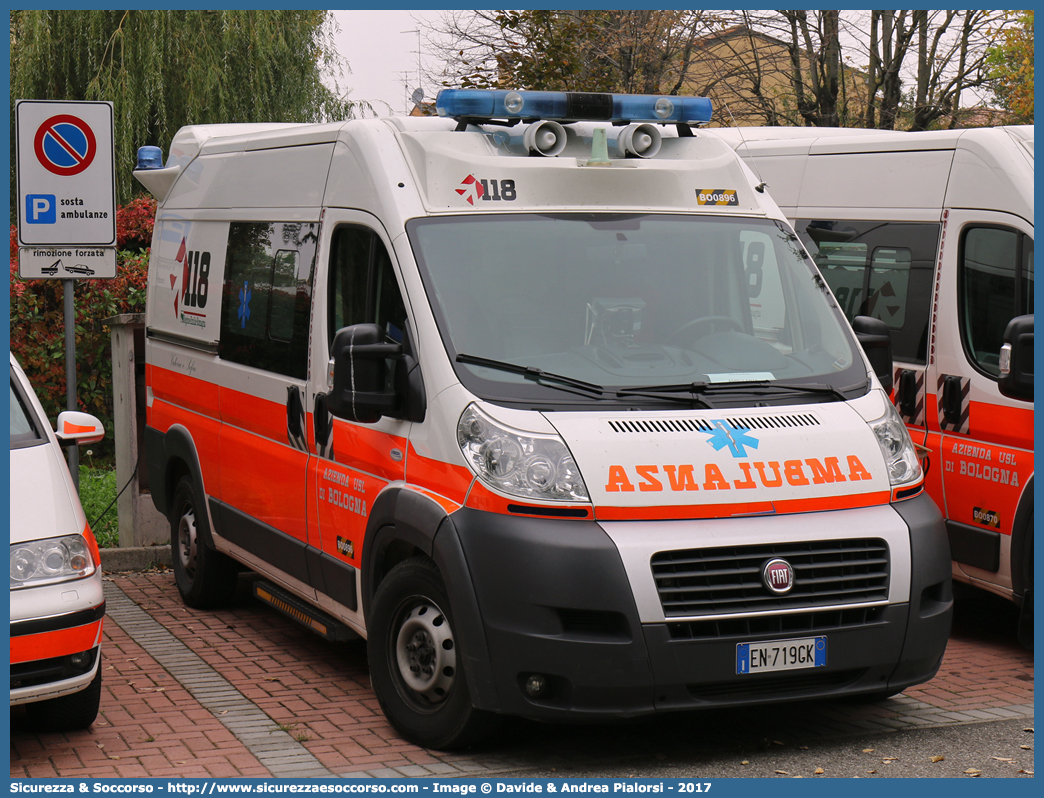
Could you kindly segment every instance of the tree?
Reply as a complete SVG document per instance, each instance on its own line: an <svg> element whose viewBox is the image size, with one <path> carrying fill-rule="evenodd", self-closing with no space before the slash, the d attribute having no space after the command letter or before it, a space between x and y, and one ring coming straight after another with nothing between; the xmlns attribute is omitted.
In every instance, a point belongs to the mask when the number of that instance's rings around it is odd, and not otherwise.
<svg viewBox="0 0 1044 798"><path fill-rule="evenodd" d="M796 124L922 130L945 125L953 128L967 118L961 103L967 90L984 86L986 58L990 44L1006 24L998 12L980 10L960 11L891 10L857 11L785 11L739 13L736 30L746 31L749 43L736 36L718 38L742 43L728 57L718 56L731 70L731 92L747 99L748 115L756 109L768 124ZM789 55L783 64L775 51L784 49Z"/></svg>
<svg viewBox="0 0 1044 798"><path fill-rule="evenodd" d="M983 86L987 81L986 60L988 51L1002 18L998 12L986 10L952 11L899 10L870 12L868 56L868 101L865 114L865 126L887 129L902 127L914 130L924 130L943 125L954 129L962 122L962 93ZM914 90L904 96L903 85L911 76L912 72Z"/></svg>
<svg viewBox="0 0 1044 798"><path fill-rule="evenodd" d="M549 10L501 11L449 12L429 42L444 58L444 70L440 80L444 85L553 90L635 93L677 93L683 86L695 45L709 18L706 12L634 10L616 11L582 10L562 11Z"/></svg>
<svg viewBox="0 0 1044 798"><path fill-rule="evenodd" d="M1000 41L988 51L989 85L1000 104L1013 115L1012 122L1030 124L1034 123L1034 11L1006 11L1006 18L1014 20L1015 24L1002 32Z"/></svg>
<svg viewBox="0 0 1044 798"><path fill-rule="evenodd" d="M138 146L155 145L167 149L175 132L185 124L252 122L313 122L347 117L361 109L324 84L324 76L335 80L347 68L333 49L333 20L327 11L190 10L102 10L80 11L26 10L10 12L11 63L10 80L12 106L15 99L70 100L111 100L114 104L118 202L128 202L134 188L131 172Z"/></svg>
<svg viewBox="0 0 1044 798"><path fill-rule="evenodd" d="M710 12L636 11L528 11L454 12L437 33L452 43L443 49L447 81L456 85L656 93L684 93L711 97L720 123L834 126L923 129L969 123L969 91L988 85L987 58L990 48L1014 23L999 12L983 10L955 11L895 10L872 11L804 10Z"/></svg>

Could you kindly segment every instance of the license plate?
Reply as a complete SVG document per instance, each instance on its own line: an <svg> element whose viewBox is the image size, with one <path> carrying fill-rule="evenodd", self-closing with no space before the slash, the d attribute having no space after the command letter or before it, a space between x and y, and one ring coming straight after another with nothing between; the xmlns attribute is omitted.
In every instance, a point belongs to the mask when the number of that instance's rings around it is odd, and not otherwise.
<svg viewBox="0 0 1044 798"><path fill-rule="evenodd" d="M754 643L742 643L737 645L737 674L741 675L766 672L803 669L826 666L826 636L815 637Z"/></svg>

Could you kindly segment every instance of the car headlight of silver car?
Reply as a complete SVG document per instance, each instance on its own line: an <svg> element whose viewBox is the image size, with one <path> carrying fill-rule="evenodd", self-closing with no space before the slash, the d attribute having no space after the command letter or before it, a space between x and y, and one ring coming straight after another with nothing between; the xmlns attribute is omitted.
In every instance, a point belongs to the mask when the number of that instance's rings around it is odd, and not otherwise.
<svg viewBox="0 0 1044 798"><path fill-rule="evenodd" d="M538 501L542 500L588 502L589 494L576 463L560 436L531 433L511 429L495 421L472 404L463 413L458 423L457 440L468 463L484 483L507 494Z"/></svg>
<svg viewBox="0 0 1044 798"><path fill-rule="evenodd" d="M85 538L79 534L12 544L10 548L10 589L30 587L82 578L92 575L97 567Z"/></svg>
<svg viewBox="0 0 1044 798"><path fill-rule="evenodd" d="M892 487L901 487L915 483L923 478L923 471L915 449L906 426L890 401L886 400L887 409L883 417L868 423L874 433L887 465L889 480Z"/></svg>

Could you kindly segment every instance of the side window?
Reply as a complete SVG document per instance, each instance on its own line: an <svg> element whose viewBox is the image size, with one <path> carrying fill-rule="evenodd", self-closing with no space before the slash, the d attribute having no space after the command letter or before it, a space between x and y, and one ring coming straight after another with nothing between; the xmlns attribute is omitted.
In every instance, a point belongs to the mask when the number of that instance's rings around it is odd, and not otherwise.
<svg viewBox="0 0 1044 798"><path fill-rule="evenodd" d="M300 379L305 378L307 371L307 347L313 271L318 230L317 223L232 223L230 227L221 321L220 358Z"/></svg>
<svg viewBox="0 0 1044 798"><path fill-rule="evenodd" d="M935 263L940 227L937 223L899 223L895 222L803 219L796 222L795 227L849 320L858 315L868 315L885 321L891 332L894 358L901 361L924 364L927 358L927 341Z"/></svg>
<svg viewBox="0 0 1044 798"><path fill-rule="evenodd" d="M405 307L386 248L378 235L365 227L343 226L334 232L330 270L330 326L327 339L331 343L337 331L346 326L361 323L377 323L383 328L389 340L401 342L406 319Z"/></svg>
<svg viewBox="0 0 1044 798"><path fill-rule="evenodd" d="M1013 316L1033 312L1032 239L1013 229L1000 227L970 227L963 230L959 252L958 301L962 342L971 363L990 376L999 378L999 355L1006 326Z"/></svg>

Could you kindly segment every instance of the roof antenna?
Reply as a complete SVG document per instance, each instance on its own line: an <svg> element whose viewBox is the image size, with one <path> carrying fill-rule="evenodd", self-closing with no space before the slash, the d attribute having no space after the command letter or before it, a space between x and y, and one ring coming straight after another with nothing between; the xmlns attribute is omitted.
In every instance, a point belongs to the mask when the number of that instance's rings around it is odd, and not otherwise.
<svg viewBox="0 0 1044 798"><path fill-rule="evenodd" d="M756 165L756 160L752 151L750 151L741 127L737 125L735 120L727 103L725 103L725 108L728 113L733 126L740 133L742 146L746 148L751 158L751 162L759 183L755 186L755 190L760 193L764 193L767 183L764 182Z"/></svg>

